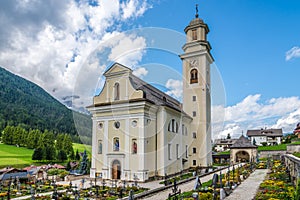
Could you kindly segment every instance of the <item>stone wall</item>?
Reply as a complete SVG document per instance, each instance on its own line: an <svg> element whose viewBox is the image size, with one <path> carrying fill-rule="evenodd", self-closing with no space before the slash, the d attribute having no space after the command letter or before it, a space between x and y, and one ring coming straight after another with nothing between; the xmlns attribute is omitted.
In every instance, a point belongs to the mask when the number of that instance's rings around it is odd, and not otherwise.
<svg viewBox="0 0 300 200"><path fill-rule="evenodd" d="M286 154L286 151L260 151L259 154L259 158L266 158L270 156L275 156L279 155L280 156Z"/></svg>
<svg viewBox="0 0 300 200"><path fill-rule="evenodd" d="M287 145L287 152L290 153L300 152L300 144L296 145Z"/></svg>
<svg viewBox="0 0 300 200"><path fill-rule="evenodd" d="M290 176L291 176L291 180L294 184L295 185L296 185L299 178L300 170L300 158L297 157L290 154L286 154L284 157L285 165L288 167Z"/></svg>

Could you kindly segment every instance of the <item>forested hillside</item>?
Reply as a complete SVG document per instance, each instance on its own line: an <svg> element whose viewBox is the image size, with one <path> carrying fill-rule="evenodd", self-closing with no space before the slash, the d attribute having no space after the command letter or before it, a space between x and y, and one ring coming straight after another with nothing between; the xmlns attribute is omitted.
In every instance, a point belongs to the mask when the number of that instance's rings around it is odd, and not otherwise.
<svg viewBox="0 0 300 200"><path fill-rule="evenodd" d="M55 133L67 133L72 135L72 138L78 134L76 128L80 131L80 135L84 135L85 144L91 136L91 121L90 116L75 112L76 118L80 118L80 124L74 125L73 116L73 112L50 95L40 87L33 83L11 73L0 67L0 132L8 125L17 126L19 125L26 129L38 129L42 131L46 130L52 131Z"/></svg>

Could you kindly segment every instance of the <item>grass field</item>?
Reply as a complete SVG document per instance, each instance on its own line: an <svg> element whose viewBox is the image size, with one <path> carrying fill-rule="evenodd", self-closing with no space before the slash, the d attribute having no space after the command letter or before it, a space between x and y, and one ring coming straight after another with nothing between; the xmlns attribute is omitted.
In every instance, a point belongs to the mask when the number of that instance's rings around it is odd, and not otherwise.
<svg viewBox="0 0 300 200"><path fill-rule="evenodd" d="M44 163L40 163L32 161L31 157L32 159L33 150L22 147L17 147L13 145L8 145L0 143L0 168L3 168L9 166L20 168L31 165L32 164L37 165L46 164ZM89 159L91 156L91 146L89 145L85 145L81 144L73 143L73 147L75 152L76 152L77 148L79 152L83 152L86 149Z"/></svg>
<svg viewBox="0 0 300 200"><path fill-rule="evenodd" d="M2 168L8 166L21 167L30 165L30 163L32 163L31 157L32 157L33 150L22 147L18 147L10 145L2 144L0 144L0 168Z"/></svg>
<svg viewBox="0 0 300 200"><path fill-rule="evenodd" d="M76 153L76 150L78 150L78 152L84 152L84 150L86 150L88 155L89 155L89 159L91 156L92 149L91 145L87 145L83 144L73 143L73 148Z"/></svg>
<svg viewBox="0 0 300 200"><path fill-rule="evenodd" d="M287 149L286 145L288 144L278 144L280 145L268 146L260 146L258 147L258 151L276 151L285 150Z"/></svg>

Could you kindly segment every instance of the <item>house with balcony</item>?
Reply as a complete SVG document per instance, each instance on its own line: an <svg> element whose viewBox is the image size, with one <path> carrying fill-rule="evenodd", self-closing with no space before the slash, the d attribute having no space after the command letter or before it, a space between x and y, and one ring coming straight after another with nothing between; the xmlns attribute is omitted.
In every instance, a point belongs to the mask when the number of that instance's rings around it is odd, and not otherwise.
<svg viewBox="0 0 300 200"><path fill-rule="evenodd" d="M235 143L237 139L215 139L214 144L214 151L218 152L222 152L225 151L230 150L230 147Z"/></svg>
<svg viewBox="0 0 300 200"><path fill-rule="evenodd" d="M268 145L266 146L275 145L281 144L282 138L283 138L283 134L282 129L260 129L256 130L249 130L247 131L247 135L253 144L259 146L261 146Z"/></svg>

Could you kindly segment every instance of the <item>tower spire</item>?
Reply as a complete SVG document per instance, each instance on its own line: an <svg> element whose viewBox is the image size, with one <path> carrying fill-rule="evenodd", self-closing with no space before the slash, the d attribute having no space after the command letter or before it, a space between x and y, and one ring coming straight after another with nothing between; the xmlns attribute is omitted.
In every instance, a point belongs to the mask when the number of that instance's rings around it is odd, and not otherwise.
<svg viewBox="0 0 300 200"><path fill-rule="evenodd" d="M199 17L198 10L198 4L196 4L196 12L195 17L198 18Z"/></svg>

